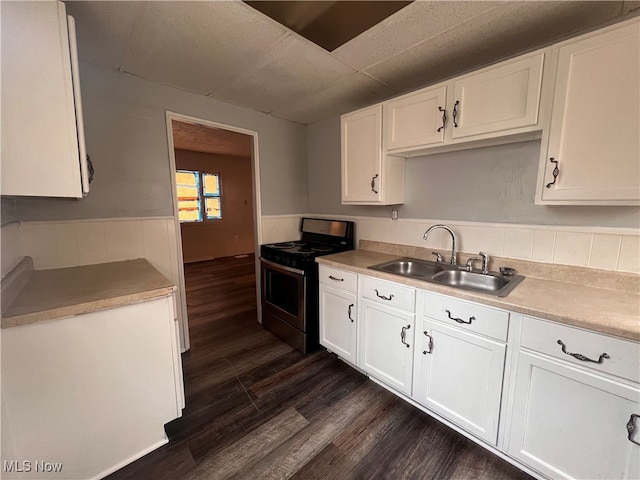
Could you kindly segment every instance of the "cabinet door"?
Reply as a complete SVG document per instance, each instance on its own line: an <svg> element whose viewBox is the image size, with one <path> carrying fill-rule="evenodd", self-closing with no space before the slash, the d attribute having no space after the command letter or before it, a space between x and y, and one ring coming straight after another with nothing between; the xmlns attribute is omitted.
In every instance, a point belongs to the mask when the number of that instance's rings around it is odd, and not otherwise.
<svg viewBox="0 0 640 480"><path fill-rule="evenodd" d="M382 184L382 171L381 167L382 155L382 105L376 105L341 117L342 157L342 202L364 202L375 203L380 201Z"/></svg>
<svg viewBox="0 0 640 480"><path fill-rule="evenodd" d="M355 294L321 284L319 292L320 298L319 304L320 320L320 344L338 355L345 360L354 364L356 363L356 331L357 309Z"/></svg>
<svg viewBox="0 0 640 480"><path fill-rule="evenodd" d="M547 152L541 163L544 173L540 178L538 190L542 203L593 204L637 204L640 200L640 87L640 28L636 19L630 25L561 46L558 52L558 67ZM555 164L552 159L557 163L559 173L554 181Z"/></svg>
<svg viewBox="0 0 640 480"><path fill-rule="evenodd" d="M79 141L74 98L70 45L64 4L60 2L2 2L2 39L2 194L56 197L82 197L79 151Z"/></svg>
<svg viewBox="0 0 640 480"><path fill-rule="evenodd" d="M412 368L414 329L414 314L400 311L379 305L363 298L360 302L360 336L359 355L360 361L359 366L372 376L401 392L410 395L412 384Z"/></svg>
<svg viewBox="0 0 640 480"><path fill-rule="evenodd" d="M544 53L537 53L517 60L504 63L484 69L477 73L468 75L459 79L454 82L454 98L451 106L452 126L450 132L453 139L500 132L505 135L507 130L517 129L538 125L538 111L541 87L542 69Z"/></svg>
<svg viewBox="0 0 640 480"><path fill-rule="evenodd" d="M545 359L532 354L520 352L517 373L508 454L551 478L609 479L640 478L640 445L629 440L627 426L633 414L640 414L640 393L639 389L554 361ZM636 431L631 438L636 442L640 442L640 426L635 418Z"/></svg>
<svg viewBox="0 0 640 480"><path fill-rule="evenodd" d="M444 139L444 132L446 120L445 102L446 96L446 84L426 89L388 102L383 105L383 114L386 137L386 146L388 151L442 143Z"/></svg>
<svg viewBox="0 0 640 480"><path fill-rule="evenodd" d="M415 350L414 393L415 400L491 444L496 445L504 368L506 345L495 341L429 320L425 318L417 332L417 346Z"/></svg>

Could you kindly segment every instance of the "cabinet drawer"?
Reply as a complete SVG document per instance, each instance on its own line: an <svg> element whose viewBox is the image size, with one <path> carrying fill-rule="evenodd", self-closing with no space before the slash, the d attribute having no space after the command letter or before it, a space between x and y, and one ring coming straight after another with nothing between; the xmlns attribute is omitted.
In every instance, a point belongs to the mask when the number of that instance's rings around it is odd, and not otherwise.
<svg viewBox="0 0 640 480"><path fill-rule="evenodd" d="M465 330L478 333L502 341L506 341L508 332L509 312L446 296L424 292L424 316L432 318L449 325L457 326Z"/></svg>
<svg viewBox="0 0 640 480"><path fill-rule="evenodd" d="M608 336L530 317L523 317L521 340L521 346L564 360L571 363L602 372L612 374L636 382L640 382L640 347L638 343Z"/></svg>
<svg viewBox="0 0 640 480"><path fill-rule="evenodd" d="M411 312L415 312L415 290L414 288L366 276L361 276L360 291L361 296L381 304Z"/></svg>
<svg viewBox="0 0 640 480"><path fill-rule="evenodd" d="M319 283L326 284L353 293L357 293L357 274L355 273L322 265L319 265Z"/></svg>

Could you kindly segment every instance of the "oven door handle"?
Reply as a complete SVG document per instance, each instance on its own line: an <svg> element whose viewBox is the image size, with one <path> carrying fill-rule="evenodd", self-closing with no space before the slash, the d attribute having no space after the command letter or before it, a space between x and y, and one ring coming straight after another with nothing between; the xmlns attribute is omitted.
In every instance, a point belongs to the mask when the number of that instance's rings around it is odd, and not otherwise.
<svg viewBox="0 0 640 480"><path fill-rule="evenodd" d="M270 261L266 260L262 257L260 257L260 261L273 268L278 270L285 271L296 274L304 276L305 272L302 270L297 269L289 267Z"/></svg>

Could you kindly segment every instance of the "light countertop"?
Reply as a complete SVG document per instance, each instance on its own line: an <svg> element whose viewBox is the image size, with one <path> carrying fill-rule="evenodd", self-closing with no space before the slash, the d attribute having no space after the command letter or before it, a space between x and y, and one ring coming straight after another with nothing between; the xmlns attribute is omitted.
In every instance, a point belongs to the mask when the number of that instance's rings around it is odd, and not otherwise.
<svg viewBox="0 0 640 480"><path fill-rule="evenodd" d="M108 308L122 306L168 295L175 291L176 287L145 259L132 260L48 270L35 270L31 272L24 286L4 312L2 318L2 329L48 320L87 313Z"/></svg>
<svg viewBox="0 0 640 480"><path fill-rule="evenodd" d="M640 342L640 295L634 293L598 288L554 280L526 277L507 297L500 297L453 288L373 270L366 268L372 265L401 258L397 255L367 250L355 250L319 257L315 260L320 264L342 269L407 285L520 313L575 326Z"/></svg>

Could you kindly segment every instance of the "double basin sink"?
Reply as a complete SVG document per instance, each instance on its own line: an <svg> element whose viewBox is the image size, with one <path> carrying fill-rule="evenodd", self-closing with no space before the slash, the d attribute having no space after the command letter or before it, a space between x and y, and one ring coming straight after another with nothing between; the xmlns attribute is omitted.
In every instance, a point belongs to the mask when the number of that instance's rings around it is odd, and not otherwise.
<svg viewBox="0 0 640 480"><path fill-rule="evenodd" d="M367 267L370 269L425 281L431 283L503 297L507 296L524 277L520 275L505 275L495 272L483 273L465 270L464 267L411 258L403 258Z"/></svg>

